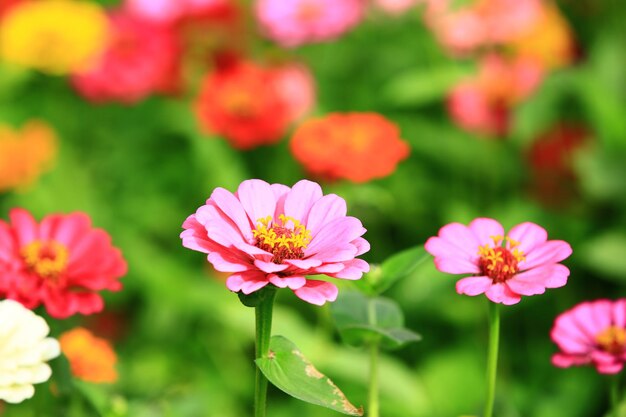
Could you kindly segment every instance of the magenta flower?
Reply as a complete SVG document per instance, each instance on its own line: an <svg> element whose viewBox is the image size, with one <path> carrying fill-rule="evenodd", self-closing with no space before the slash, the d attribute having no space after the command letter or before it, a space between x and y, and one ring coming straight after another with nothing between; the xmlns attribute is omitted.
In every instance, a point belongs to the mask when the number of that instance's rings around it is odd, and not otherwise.
<svg viewBox="0 0 626 417"><path fill-rule="evenodd" d="M355 257L368 251L370 247L368 242L361 237L366 231L358 219L346 215L346 202L335 194L324 195L319 184L304 180L298 182L291 188L281 184L269 184L261 180L254 179L242 182L235 194L221 188L215 189L205 204L185 220L181 237L185 247L209 254L207 260L219 271L231 273L226 284L231 291L249 294L271 284L281 288L289 287L300 298L310 303L320 305L336 299L338 291L336 286L330 282L307 279L307 275L323 274L336 278L355 280L370 269L368 263Z"/></svg>
<svg viewBox="0 0 626 417"><path fill-rule="evenodd" d="M558 367L569 367L573 365L591 364L596 367L597 371L604 374L614 374L620 372L626 359L626 299L620 299L615 301L607 300L599 300L581 303L558 316L551 332L551 338L557 344L561 351L552 357L552 363Z"/></svg>
<svg viewBox="0 0 626 417"><path fill-rule="evenodd" d="M505 236L503 227L496 220L485 218L477 218L467 226L457 223L452 223L441 228L437 237L431 237L425 244L426 251L435 256L434 262L439 271L455 274L474 274L458 281L456 287L457 293L474 296L484 293L491 301L508 305L518 303L523 295L527 296L544 293L546 288L556 288L566 285L569 269L558 263L568 257L572 251L568 243L558 240L547 240L547 232L538 225L528 222L517 225Z"/></svg>
<svg viewBox="0 0 626 417"><path fill-rule="evenodd" d="M256 15L261 26L266 35L283 46L292 47L307 43L319 42L333 40L356 25L362 18L364 12L365 2L361 0L256 0Z"/></svg>

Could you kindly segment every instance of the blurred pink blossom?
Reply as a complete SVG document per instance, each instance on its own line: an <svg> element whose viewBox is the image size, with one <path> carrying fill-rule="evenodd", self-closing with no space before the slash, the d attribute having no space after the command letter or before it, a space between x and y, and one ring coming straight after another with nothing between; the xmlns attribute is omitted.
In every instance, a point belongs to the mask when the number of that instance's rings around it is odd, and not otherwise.
<svg viewBox="0 0 626 417"><path fill-rule="evenodd" d="M469 131L489 135L503 136L508 130L510 108L526 98L536 90L542 81L544 72L539 62L534 59L523 57L508 59L496 54L488 54L482 58L478 75L473 78L462 81L451 90L448 96L448 110L453 120L461 127Z"/></svg>
<svg viewBox="0 0 626 417"><path fill-rule="evenodd" d="M208 254L207 260L219 271L231 273L225 285L232 291L250 294L270 284L280 288L288 287L300 298L310 303L320 305L336 299L338 288L330 282L308 279L308 275L324 274L330 277L353 280L359 279L370 268L366 262L356 257L368 251L370 246L362 236L366 231L358 219L346 215L346 202L335 194L323 195L321 188L317 183L305 180L300 181L291 188L281 184L269 184L264 181L254 179L242 182L234 194L222 188L215 189L206 203L184 221L181 236L184 247Z"/></svg>
<svg viewBox="0 0 626 417"><path fill-rule="evenodd" d="M364 11L365 4L363 0L257 0L255 9L257 18L264 34L283 46L293 47L307 43L327 41L335 39L356 25L362 18Z"/></svg>
<svg viewBox="0 0 626 417"><path fill-rule="evenodd" d="M434 261L437 269L443 272L455 274L471 274L470 277L463 278L456 283L457 293L475 296L483 293L493 302L507 305L519 303L521 297L545 293L546 288L557 288L566 285L570 270L559 263L573 252L568 242L557 240L547 240L547 232L541 227L533 223L527 222L516 225L506 235L502 225L495 220L487 218L476 218L468 226L458 223L451 223L440 229L438 236L429 238L425 245L426 250L435 257Z"/></svg>
<svg viewBox="0 0 626 417"><path fill-rule="evenodd" d="M274 80L277 92L287 104L287 109L290 114L289 118L291 123L300 120L313 110L316 100L315 80L309 69L303 64L294 63L280 66L273 70L274 74Z"/></svg>
<svg viewBox="0 0 626 417"><path fill-rule="evenodd" d="M154 23L167 24L172 24L183 18L201 16L213 13L223 7L229 5L230 0L126 0L125 6L130 13L136 16Z"/></svg>
<svg viewBox="0 0 626 417"><path fill-rule="evenodd" d="M626 356L626 299L620 299L615 301L607 300L599 300L581 303L558 316L551 331L551 338L562 351L552 356L552 363L558 367L566 367L589 364L595 366L598 372L604 374L616 374L622 371Z"/></svg>
<svg viewBox="0 0 626 417"><path fill-rule="evenodd" d="M89 100L97 102L112 101L131 103L138 101L155 92L171 92L177 88L179 80L180 48L175 34L168 28L143 21L126 14L118 12L110 15L113 30L111 39L104 54L96 65L86 72L74 75L72 84L80 94Z"/></svg>

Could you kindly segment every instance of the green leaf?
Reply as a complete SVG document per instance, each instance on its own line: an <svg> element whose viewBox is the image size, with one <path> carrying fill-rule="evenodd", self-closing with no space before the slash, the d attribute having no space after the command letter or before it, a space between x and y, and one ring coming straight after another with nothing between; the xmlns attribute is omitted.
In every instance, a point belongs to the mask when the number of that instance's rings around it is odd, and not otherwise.
<svg viewBox="0 0 626 417"><path fill-rule="evenodd" d="M49 363L52 369L53 380L55 384L57 390L59 394L64 395L68 395L72 393L74 389L74 381L72 376L69 362L65 355L60 355L59 357Z"/></svg>
<svg viewBox="0 0 626 417"><path fill-rule="evenodd" d="M337 301L332 304L331 309L341 336L346 343L353 346L364 346L375 342L387 349L397 349L409 343L421 340L421 336L404 327L404 317L399 307L393 300L381 297L371 298L357 292L343 292Z"/></svg>
<svg viewBox="0 0 626 417"><path fill-rule="evenodd" d="M361 280L355 282L356 286L365 292L374 295L380 294L386 290L396 282L412 273L423 261L429 258L429 254L425 250L423 246L418 246L403 251L392 256L387 259L379 266L373 266L370 272L365 275Z"/></svg>
<svg viewBox="0 0 626 417"><path fill-rule="evenodd" d="M363 407L357 408L351 404L341 390L327 377L316 369L304 356L292 342L281 336L272 336L270 343L270 349L268 358L260 358L255 361L257 365L270 382L286 393L300 400L332 409L347 415L363 416Z"/></svg>
<svg viewBox="0 0 626 417"><path fill-rule="evenodd" d="M454 65L447 65L434 68L428 68L412 69L391 79L382 89L382 96L391 104L401 107L408 106L413 107L428 104L432 102L441 100L454 85L461 79L470 74L472 69L468 66Z"/></svg>

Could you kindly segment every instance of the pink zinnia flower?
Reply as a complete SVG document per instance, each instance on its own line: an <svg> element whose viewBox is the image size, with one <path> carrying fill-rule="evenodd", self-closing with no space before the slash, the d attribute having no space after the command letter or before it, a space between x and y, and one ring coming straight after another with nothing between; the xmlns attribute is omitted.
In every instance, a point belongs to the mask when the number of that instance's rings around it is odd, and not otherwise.
<svg viewBox="0 0 626 417"><path fill-rule="evenodd" d="M363 15L365 4L364 0L257 0L256 7L257 18L267 36L286 47L292 47L307 43L319 42L333 40L355 26L361 19Z"/></svg>
<svg viewBox="0 0 626 417"><path fill-rule="evenodd" d="M168 28L155 25L119 12L110 15L112 30L111 40L104 54L96 65L89 70L73 76L73 84L80 94L89 100L97 102L112 101L131 103L141 100L154 93L161 92L171 92L178 87L180 75L179 73L181 49L174 32Z"/></svg>
<svg viewBox="0 0 626 417"><path fill-rule="evenodd" d="M346 202L335 194L324 195L319 184L305 180L300 181L291 188L281 184L269 184L261 180L254 179L242 182L235 194L221 188L215 189L205 205L201 207L184 221L181 236L185 247L209 254L207 260L219 271L231 273L225 285L232 291L249 294L271 284L281 288L289 287L300 298L310 303L320 305L336 299L338 291L336 286L330 282L307 279L306 275L323 274L336 278L356 280L369 270L369 265L363 260L355 258L369 250L369 243L361 237L366 231L358 219L346 215Z"/></svg>
<svg viewBox="0 0 626 417"><path fill-rule="evenodd" d="M0 296L18 301L29 308L35 308L43 304L50 315L56 318L65 318L76 313L89 314L101 311L104 303L98 292L102 290L118 291L122 288L118 279L126 273L127 267L120 251L112 246L109 235L101 229L92 229L89 217L81 212L67 215L54 214L47 216L38 224L28 212L22 209L13 209L10 213L10 224L0 220Z"/></svg>
<svg viewBox="0 0 626 417"><path fill-rule="evenodd" d="M527 222L514 226L506 236L503 228L496 220L485 218L476 218L468 226L458 223L452 223L441 228L437 237L431 237L425 244L426 251L435 256L435 265L439 271L455 274L473 274L473 276L461 279L456 283L457 293L474 296L484 293L491 301L508 305L518 303L522 295L527 296L544 293L546 288L556 288L566 285L569 269L558 263L568 257L572 251L568 243L558 240L547 240L547 231L533 223Z"/></svg>
<svg viewBox="0 0 626 417"><path fill-rule="evenodd" d="M581 303L558 316L551 332L551 338L562 351L553 356L552 363L558 367L569 367L573 365L591 364L596 367L597 371L604 374L615 374L620 372L626 359L626 299L620 299L615 301L607 300L599 300Z"/></svg>

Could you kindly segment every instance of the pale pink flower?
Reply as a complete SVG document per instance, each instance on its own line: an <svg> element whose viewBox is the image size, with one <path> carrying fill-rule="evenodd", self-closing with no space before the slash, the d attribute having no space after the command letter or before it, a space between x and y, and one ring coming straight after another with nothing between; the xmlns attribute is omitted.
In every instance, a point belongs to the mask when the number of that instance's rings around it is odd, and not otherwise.
<svg viewBox="0 0 626 417"><path fill-rule="evenodd" d="M316 100L315 80L310 70L305 65L297 63L290 63L273 69L275 86L276 90L286 104L290 122L295 122L300 120L313 110Z"/></svg>
<svg viewBox="0 0 626 417"><path fill-rule="evenodd" d="M505 134L507 130L509 117L508 110L501 102L492 101L488 94L477 81L472 80L458 84L450 91L447 101L447 108L450 115L454 122L463 129L468 131L485 135L494 135L499 136Z"/></svg>
<svg viewBox="0 0 626 417"><path fill-rule="evenodd" d="M363 0L256 0L256 15L263 31L268 37L286 47L293 47L303 44L333 40L352 28L362 19L365 4Z"/></svg>
<svg viewBox="0 0 626 417"><path fill-rule="evenodd" d="M263 180L254 179L242 182L234 194L222 188L215 189L205 205L201 207L184 221L181 236L185 247L208 254L207 260L219 271L231 273L226 284L231 291L249 294L271 284L280 288L288 287L300 298L310 303L319 305L335 300L338 292L337 287L330 282L307 279L307 275L323 274L336 278L355 280L370 269L368 263L355 257L368 251L370 246L362 236L366 231L358 219L346 215L346 202L335 194L323 195L319 184L305 180L300 181L291 188L281 184L269 184Z"/></svg>
<svg viewBox="0 0 626 417"><path fill-rule="evenodd" d="M552 357L552 363L558 367L569 367L573 365L581 365L590 364L596 367L597 371L604 374L615 374L621 371L626 360L626 299L621 299L614 301L602 299L590 302L584 302L563 313L557 317L551 332L551 338L557 344L561 351Z"/></svg>
<svg viewBox="0 0 626 417"><path fill-rule="evenodd" d="M544 293L546 288L557 288L566 285L570 269L558 263L568 257L572 251L569 244L560 240L547 240L547 232L536 224L527 222L514 226L506 235L503 228L497 221L487 218L476 218L468 226L458 223L452 223L441 228L437 237L431 237L425 244L426 251L435 256L434 261L437 269L443 272L455 274L472 274L473 276L460 279L455 286L458 293L474 296L484 293L491 301L508 305L519 303L521 297Z"/></svg>

